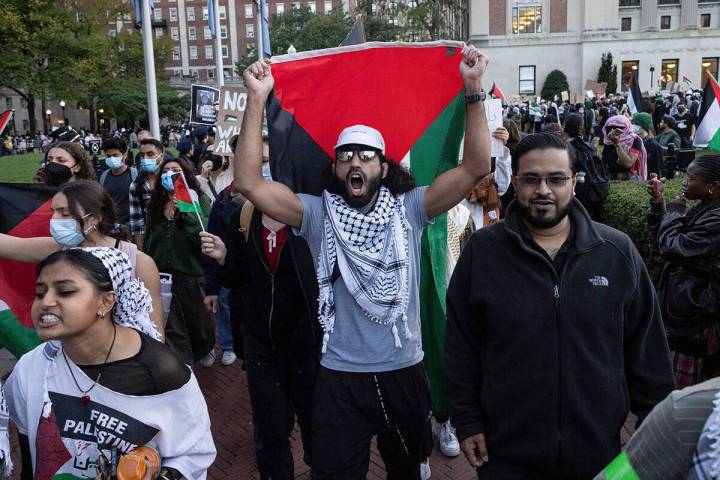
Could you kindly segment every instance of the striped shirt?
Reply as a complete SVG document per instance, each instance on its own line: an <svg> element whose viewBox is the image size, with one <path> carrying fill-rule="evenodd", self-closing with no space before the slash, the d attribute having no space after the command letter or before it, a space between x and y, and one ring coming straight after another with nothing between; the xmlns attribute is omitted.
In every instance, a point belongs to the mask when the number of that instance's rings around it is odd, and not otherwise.
<svg viewBox="0 0 720 480"><path fill-rule="evenodd" d="M149 177L146 175L141 175L132 182L129 188L129 214L130 234L133 235L145 234L145 210L151 198L152 188L149 182ZM140 184L141 180L144 183Z"/></svg>
<svg viewBox="0 0 720 480"><path fill-rule="evenodd" d="M626 453L632 466L641 480L658 480L687 479L698 440L707 420L714 408L714 399L720 388L720 378L715 378L703 383L673 392L655 407L628 443ZM595 480L606 480L604 472L595 477Z"/></svg>

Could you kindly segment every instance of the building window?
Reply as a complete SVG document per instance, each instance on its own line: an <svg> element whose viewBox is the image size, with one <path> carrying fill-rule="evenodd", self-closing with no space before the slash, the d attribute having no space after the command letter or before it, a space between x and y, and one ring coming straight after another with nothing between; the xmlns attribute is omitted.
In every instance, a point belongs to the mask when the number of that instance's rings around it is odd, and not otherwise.
<svg viewBox="0 0 720 480"><path fill-rule="evenodd" d="M708 79L708 71L717 79L718 75L719 57L707 57L702 59L701 70L701 87L704 88L706 83Z"/></svg>
<svg viewBox="0 0 720 480"><path fill-rule="evenodd" d="M640 6L641 4L641 0L619 0L619 7L636 6Z"/></svg>
<svg viewBox="0 0 720 480"><path fill-rule="evenodd" d="M209 46L205 46L205 58L208 59L213 59L213 47L208 45Z"/></svg>
<svg viewBox="0 0 720 480"><path fill-rule="evenodd" d="M225 26L221 26L220 29L220 33L221 39L226 39L227 37L227 27Z"/></svg>
<svg viewBox="0 0 720 480"><path fill-rule="evenodd" d="M195 21L195 8L193 7L188 7L186 11L188 21Z"/></svg>
<svg viewBox="0 0 720 480"><path fill-rule="evenodd" d="M172 52L172 59L176 61L180 60L180 47L173 47Z"/></svg>
<svg viewBox="0 0 720 480"><path fill-rule="evenodd" d="M284 3L276 3L276 14L278 15L283 14L285 10L285 6Z"/></svg>
<svg viewBox="0 0 720 480"><path fill-rule="evenodd" d="M623 17L621 20L621 31L631 31L632 21L631 17Z"/></svg>
<svg viewBox="0 0 720 480"><path fill-rule="evenodd" d="M663 85L663 86L667 85L672 82L678 82L679 59L663 59L662 62L661 75L660 79Z"/></svg>
<svg viewBox="0 0 720 480"><path fill-rule="evenodd" d="M112 38L115 38L117 34L117 31L115 29L112 29L108 30L108 36Z"/></svg>
<svg viewBox="0 0 720 480"><path fill-rule="evenodd" d="M299 9L301 7L301 3L299 2L292 2L292 8Z"/></svg>
<svg viewBox="0 0 720 480"><path fill-rule="evenodd" d="M196 27L189 27L188 30L188 36L189 40L194 41L195 41L197 37L196 34Z"/></svg>
<svg viewBox="0 0 720 480"><path fill-rule="evenodd" d="M155 21L159 21L162 20L162 8L158 7L157 6L154 10L154 19Z"/></svg>
<svg viewBox="0 0 720 480"><path fill-rule="evenodd" d="M198 57L197 46L192 45L194 46L190 46L189 49L190 59L195 60L197 60Z"/></svg>
<svg viewBox="0 0 720 480"><path fill-rule="evenodd" d="M171 39L175 41L179 40L179 28L177 27L171 27Z"/></svg>
<svg viewBox="0 0 720 480"><path fill-rule="evenodd" d="M245 14L245 18L253 18L253 5L251 4L245 4L244 7Z"/></svg>
<svg viewBox="0 0 720 480"><path fill-rule="evenodd" d="M535 95L535 82L536 66L533 65L529 66L519 66L519 94Z"/></svg>
<svg viewBox="0 0 720 480"><path fill-rule="evenodd" d="M205 25L204 30L204 39L207 40L212 38L212 33L209 27Z"/></svg>
<svg viewBox="0 0 720 480"><path fill-rule="evenodd" d="M621 65L621 90L623 91L627 90L627 86L634 71L636 71L639 67L639 61L635 60L631 60L627 61L623 61Z"/></svg>
<svg viewBox="0 0 720 480"><path fill-rule="evenodd" d="M542 32L542 6L523 6L521 7L513 7L512 28L512 32L515 34L540 33Z"/></svg>
<svg viewBox="0 0 720 480"><path fill-rule="evenodd" d="M222 59L223 58L228 58L229 54L228 47L226 46L221 46Z"/></svg>
<svg viewBox="0 0 720 480"><path fill-rule="evenodd" d="M207 77L211 79L215 78L215 70L213 69L208 69L207 72Z"/></svg>
<svg viewBox="0 0 720 480"><path fill-rule="evenodd" d="M177 8L169 8L169 17L170 21L177 21Z"/></svg>
<svg viewBox="0 0 720 480"><path fill-rule="evenodd" d="M222 6L219 6L219 19L221 20L225 20L227 17L226 12L226 8L224 5L220 5Z"/></svg>
<svg viewBox="0 0 720 480"><path fill-rule="evenodd" d="M246 38L254 38L254 25L252 24L247 24L245 25L246 31Z"/></svg>
<svg viewBox="0 0 720 480"><path fill-rule="evenodd" d="M160 38L162 37L164 33L162 28L155 28L155 36L156 38Z"/></svg>
<svg viewBox="0 0 720 480"><path fill-rule="evenodd" d="M6 108L10 109L11 108L13 107L13 101L12 97L6 97Z"/></svg>
<svg viewBox="0 0 720 480"><path fill-rule="evenodd" d="M669 30L671 27L671 16L667 15L663 15L665 16L661 16L660 27L661 30Z"/></svg>
<svg viewBox="0 0 720 480"><path fill-rule="evenodd" d="M207 19L208 21L208 9L207 7L203 7L202 10L202 20L206 21Z"/></svg>
<svg viewBox="0 0 720 480"><path fill-rule="evenodd" d="M700 27L703 28L709 28L711 25L711 14L701 14L700 17Z"/></svg>
<svg viewBox="0 0 720 480"><path fill-rule="evenodd" d="M324 9L325 13L330 13L332 10L332 1L325 1L324 4Z"/></svg>
<svg viewBox="0 0 720 480"><path fill-rule="evenodd" d="M316 7L316 2L309 2L308 5L312 13L316 13L317 5Z"/></svg>

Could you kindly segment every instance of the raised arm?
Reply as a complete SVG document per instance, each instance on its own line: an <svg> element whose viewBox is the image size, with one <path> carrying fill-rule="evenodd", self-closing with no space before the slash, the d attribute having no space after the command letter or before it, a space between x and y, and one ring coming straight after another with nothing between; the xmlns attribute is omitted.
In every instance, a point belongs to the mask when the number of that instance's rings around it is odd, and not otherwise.
<svg viewBox="0 0 720 480"><path fill-rule="evenodd" d="M234 187L239 191L261 211L285 224L295 227L301 227L303 209L302 201L286 186L278 182L265 180L262 175L262 140L261 133L263 113L266 101L274 85L269 60L259 60L247 68L243 74L248 93L247 105L235 153L234 168Z"/></svg>
<svg viewBox="0 0 720 480"><path fill-rule="evenodd" d="M4 234L0 234L0 258L22 262L34 263L38 263L52 253L63 248L56 243L52 237L45 237L23 238Z"/></svg>
<svg viewBox="0 0 720 480"><path fill-rule="evenodd" d="M431 185L425 193L424 203L429 217L432 218L448 210L459 203L470 191L479 180L490 172L490 136L483 101L467 104L463 161L461 165L440 175ZM463 57L460 63L460 72L464 81L466 95L479 94L482 90L482 77L489 61L487 57L472 46L466 46L463 50Z"/></svg>

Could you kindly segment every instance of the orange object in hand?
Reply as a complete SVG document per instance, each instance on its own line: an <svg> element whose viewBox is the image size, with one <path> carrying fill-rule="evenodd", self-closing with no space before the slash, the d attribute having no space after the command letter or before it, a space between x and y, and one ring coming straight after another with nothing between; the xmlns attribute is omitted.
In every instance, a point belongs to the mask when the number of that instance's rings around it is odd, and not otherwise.
<svg viewBox="0 0 720 480"><path fill-rule="evenodd" d="M160 468L160 458L158 452L151 447L145 446L141 446L121 457L120 457L117 468L117 480L146 480L156 478Z"/></svg>

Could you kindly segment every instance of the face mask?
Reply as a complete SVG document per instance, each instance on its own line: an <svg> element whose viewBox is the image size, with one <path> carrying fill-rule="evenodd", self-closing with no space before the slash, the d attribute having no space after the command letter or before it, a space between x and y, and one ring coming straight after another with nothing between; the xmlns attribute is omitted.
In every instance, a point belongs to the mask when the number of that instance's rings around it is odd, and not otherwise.
<svg viewBox="0 0 720 480"><path fill-rule="evenodd" d="M105 160L107 166L111 169L115 169L120 168L123 164L123 158L121 157L107 157Z"/></svg>
<svg viewBox="0 0 720 480"><path fill-rule="evenodd" d="M82 232L80 231L78 223L75 219L69 218L71 219L50 219L50 232L52 237L58 244L69 248L78 246L85 238Z"/></svg>
<svg viewBox="0 0 720 480"><path fill-rule="evenodd" d="M156 160L157 159L141 159L141 165L144 171L148 172L149 173L153 173L157 171L159 166Z"/></svg>
<svg viewBox="0 0 720 480"><path fill-rule="evenodd" d="M640 133L641 127L638 125L633 125L633 133L638 134Z"/></svg>
<svg viewBox="0 0 720 480"><path fill-rule="evenodd" d="M166 190L170 192L174 192L174 184L173 177L178 173L170 171L161 175L161 181L162 187Z"/></svg>
<svg viewBox="0 0 720 480"><path fill-rule="evenodd" d="M45 183L51 186L58 186L68 181L72 176L72 172L70 168L62 164L53 162L48 162L45 166Z"/></svg>

